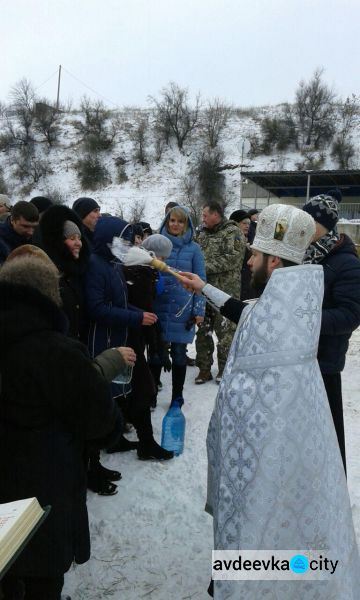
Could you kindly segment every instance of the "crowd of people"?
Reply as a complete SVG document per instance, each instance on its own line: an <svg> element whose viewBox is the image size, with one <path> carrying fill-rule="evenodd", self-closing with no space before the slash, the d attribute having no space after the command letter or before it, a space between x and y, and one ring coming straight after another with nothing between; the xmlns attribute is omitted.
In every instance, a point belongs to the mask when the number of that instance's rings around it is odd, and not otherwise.
<svg viewBox="0 0 360 600"><path fill-rule="evenodd" d="M237 210L226 219L221 202L207 202L202 209L202 224L196 232L187 209L175 201L166 205L164 218L157 230L147 222L129 223L118 217L101 213L101 206L93 198L81 197L70 207L53 204L50 198L38 197L11 205L8 198L0 197L0 358L1 384L0 417L0 503L35 495L41 504L53 506L48 518L5 576L2 586L3 600L60 600L65 574L74 559L79 564L89 559L90 548L86 504L86 488L104 497L117 494L121 472L105 468L100 461L101 448L109 453L135 451L139 460L171 460L174 454L155 441L151 420L161 382L161 370L172 370L172 393L168 403L184 404L184 385L188 363L187 348L196 334L196 385L205 384L213 378L214 332L216 336L219 392L218 402L237 401L246 393L246 385L227 387L249 358L249 342L245 349L233 339L249 306L265 289L274 270L295 265L318 265L315 275L304 266L304 282L324 272L325 290L323 302L319 285L315 295L323 307L316 312L320 335L318 357L345 470L346 466L341 387L341 374L351 333L360 323L360 263L352 240L336 231L340 193L334 189L327 194L311 198L293 219L292 209ZM210 507L212 514L218 510L215 547L226 548L230 530L223 524L216 485L220 485L224 468L221 436L237 436L236 426L224 433L215 412L209 429ZM148 265L126 266L110 252L113 238L122 238L128 245L140 245L184 275L182 283L168 273L160 273ZM272 323L287 310L276 305L276 286L260 319ZM139 440L131 442L125 435L134 427ZM227 597L228 589L218 585L216 598ZM255 343L257 334L255 327L251 354L261 353ZM116 379L131 368L131 381ZM231 525L239 531L242 514ZM291 269L283 270L289 274L286 284L291 280ZM235 409L229 408L230 422ZM273 315L271 305L278 307Z"/></svg>

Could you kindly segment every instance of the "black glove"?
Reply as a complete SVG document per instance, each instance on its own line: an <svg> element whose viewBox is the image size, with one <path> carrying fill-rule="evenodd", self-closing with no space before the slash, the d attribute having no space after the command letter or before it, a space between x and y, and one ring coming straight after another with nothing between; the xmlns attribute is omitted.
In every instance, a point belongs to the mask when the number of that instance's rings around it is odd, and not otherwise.
<svg viewBox="0 0 360 600"><path fill-rule="evenodd" d="M172 363L170 359L170 357L168 353L167 352L165 357L164 355L163 364L163 368L165 372L170 372L172 368Z"/></svg>
<svg viewBox="0 0 360 600"><path fill-rule="evenodd" d="M172 363L170 359L169 352L169 347L167 343L166 343L164 344L163 345L162 358L162 362L163 368L165 372L170 372L172 368Z"/></svg>
<svg viewBox="0 0 360 600"><path fill-rule="evenodd" d="M196 323L196 319L195 316L191 316L186 322L185 325L185 329L188 331L190 331L195 324Z"/></svg>

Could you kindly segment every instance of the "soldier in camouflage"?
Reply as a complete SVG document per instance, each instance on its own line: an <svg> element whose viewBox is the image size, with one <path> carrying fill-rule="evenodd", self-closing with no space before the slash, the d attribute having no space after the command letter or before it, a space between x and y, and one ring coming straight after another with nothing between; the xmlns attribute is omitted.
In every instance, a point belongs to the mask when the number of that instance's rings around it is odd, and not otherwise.
<svg viewBox="0 0 360 600"><path fill-rule="evenodd" d="M222 206L216 202L210 202L203 208L203 227L197 239L205 258L207 282L226 292L233 297L240 299L241 285L241 279L240 275L245 253L245 241L236 223L224 217ZM196 364L199 369L199 373L195 380L196 384L201 384L212 379L211 370L214 349L213 332L215 332L218 339L217 349L218 367L218 374L215 381L220 382L236 326L207 304L204 322L199 326L196 338Z"/></svg>

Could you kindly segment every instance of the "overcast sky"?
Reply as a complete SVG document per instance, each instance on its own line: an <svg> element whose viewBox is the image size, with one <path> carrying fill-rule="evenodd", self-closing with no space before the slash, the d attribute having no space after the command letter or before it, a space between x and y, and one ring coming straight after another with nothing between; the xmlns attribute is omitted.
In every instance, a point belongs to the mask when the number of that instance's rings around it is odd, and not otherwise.
<svg viewBox="0 0 360 600"><path fill-rule="evenodd" d="M221 97L236 106L273 104L293 100L295 90L300 79L309 79L317 67L325 68L324 78L343 98L352 93L360 94L359 68L360 64L360 0L24 0L0 0L0 38L1 50L0 73L0 100L7 101L10 87L24 76L34 84L38 95L56 99L58 64L64 67L61 90L61 100L72 98L76 104L83 94L96 97L83 83L105 98L107 104L147 106L148 95L155 95L171 80L187 87L194 96L199 90L204 98Z"/></svg>

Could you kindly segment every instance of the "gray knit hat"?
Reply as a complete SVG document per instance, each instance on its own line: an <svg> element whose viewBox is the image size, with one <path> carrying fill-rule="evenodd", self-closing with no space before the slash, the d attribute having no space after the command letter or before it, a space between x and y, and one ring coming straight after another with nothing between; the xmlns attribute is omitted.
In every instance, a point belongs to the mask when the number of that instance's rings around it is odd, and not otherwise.
<svg viewBox="0 0 360 600"><path fill-rule="evenodd" d="M172 249L173 245L171 241L165 236L161 234L152 234L142 242L142 246L149 251L153 251L156 257L160 257L167 258L170 256Z"/></svg>
<svg viewBox="0 0 360 600"><path fill-rule="evenodd" d="M63 232L64 238L68 238L74 235L79 235L81 238L81 234L80 230L74 221L66 220L63 227Z"/></svg>

